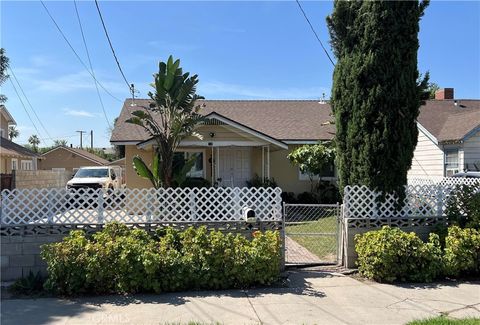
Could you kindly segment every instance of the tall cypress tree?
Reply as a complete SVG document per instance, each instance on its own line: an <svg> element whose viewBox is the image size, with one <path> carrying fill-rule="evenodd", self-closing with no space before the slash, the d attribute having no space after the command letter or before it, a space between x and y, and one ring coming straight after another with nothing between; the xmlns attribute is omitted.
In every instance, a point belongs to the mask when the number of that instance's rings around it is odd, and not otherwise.
<svg viewBox="0 0 480 325"><path fill-rule="evenodd" d="M327 18L333 51L338 60L334 71L331 101L336 123L337 162L341 189L347 185L364 185L385 193L395 193L401 200L404 196L404 186L407 181L407 171L410 169L418 134L416 121L428 81L428 74L420 83L417 61L419 22L429 1L347 1L335 0L333 14Z"/></svg>

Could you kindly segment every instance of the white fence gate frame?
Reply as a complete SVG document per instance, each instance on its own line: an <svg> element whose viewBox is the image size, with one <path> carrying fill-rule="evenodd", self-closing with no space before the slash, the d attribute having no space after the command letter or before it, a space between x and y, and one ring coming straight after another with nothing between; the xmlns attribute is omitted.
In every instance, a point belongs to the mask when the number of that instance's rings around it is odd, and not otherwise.
<svg viewBox="0 0 480 325"><path fill-rule="evenodd" d="M332 264L337 264L339 256L341 244L339 240L341 212L341 204L290 204L284 203L284 225L285 245L286 253L285 260L286 264L307 265Z"/></svg>
<svg viewBox="0 0 480 325"><path fill-rule="evenodd" d="M49 224L88 224L97 223L101 224L112 221L128 223L168 222L192 222L196 221L211 222L237 221L242 220L242 209L247 206L254 210L258 221L282 221L281 188L209 188L125 189L110 191L83 189L24 189L4 190L1 194L1 210L0 221L4 225Z"/></svg>

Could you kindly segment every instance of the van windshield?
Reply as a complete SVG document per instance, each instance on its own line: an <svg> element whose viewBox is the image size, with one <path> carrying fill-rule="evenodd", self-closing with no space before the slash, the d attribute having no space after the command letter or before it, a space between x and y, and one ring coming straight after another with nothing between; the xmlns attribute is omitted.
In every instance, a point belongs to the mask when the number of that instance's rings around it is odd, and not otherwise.
<svg viewBox="0 0 480 325"><path fill-rule="evenodd" d="M75 178L99 178L108 177L108 170L107 168L101 169L94 169L80 168L75 175Z"/></svg>

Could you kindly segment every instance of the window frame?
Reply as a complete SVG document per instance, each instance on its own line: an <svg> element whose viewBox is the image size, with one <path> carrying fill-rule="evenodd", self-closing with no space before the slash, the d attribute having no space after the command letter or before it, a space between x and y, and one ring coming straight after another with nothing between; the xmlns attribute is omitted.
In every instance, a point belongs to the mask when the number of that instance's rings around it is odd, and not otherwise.
<svg viewBox="0 0 480 325"><path fill-rule="evenodd" d="M29 171L33 170L33 164L32 160L20 160L20 170L29 170ZM24 168L24 166L26 166L29 168Z"/></svg>
<svg viewBox="0 0 480 325"><path fill-rule="evenodd" d="M198 148L177 148L179 149L175 150L175 153L183 153L187 152L196 153L202 153L203 168L202 172L202 176L205 180L206 178L206 171L207 173L206 166L207 166L206 163L207 163L206 158L206 149Z"/></svg>
<svg viewBox="0 0 480 325"><path fill-rule="evenodd" d="M444 150L444 173L445 177L449 177L459 172L460 172L460 152L459 148L449 148ZM448 167L452 164L447 163L447 155L450 153L456 153L456 167ZM449 172L451 172L451 175L449 175Z"/></svg>
<svg viewBox="0 0 480 325"><path fill-rule="evenodd" d="M19 167L18 164L18 159L16 158L12 158L11 161L11 170L17 170L15 171L19 170L18 167ZM15 169L14 167L15 164Z"/></svg>

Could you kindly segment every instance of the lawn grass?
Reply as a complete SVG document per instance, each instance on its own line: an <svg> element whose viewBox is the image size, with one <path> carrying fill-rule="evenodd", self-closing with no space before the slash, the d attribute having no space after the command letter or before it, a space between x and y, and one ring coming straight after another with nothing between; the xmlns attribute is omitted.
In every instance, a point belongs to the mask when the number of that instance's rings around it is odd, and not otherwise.
<svg viewBox="0 0 480 325"><path fill-rule="evenodd" d="M480 318L475 318L455 319L451 319L441 316L440 317L436 317L422 320L418 320L412 321L406 324L407 325L479 325L480 323Z"/></svg>
<svg viewBox="0 0 480 325"><path fill-rule="evenodd" d="M335 262L336 257L337 241L336 233L337 231L337 222L335 216L332 216L313 221L307 221L297 224L286 224L286 235L320 258L320 260L327 262ZM317 233L330 234L323 236L308 235Z"/></svg>

